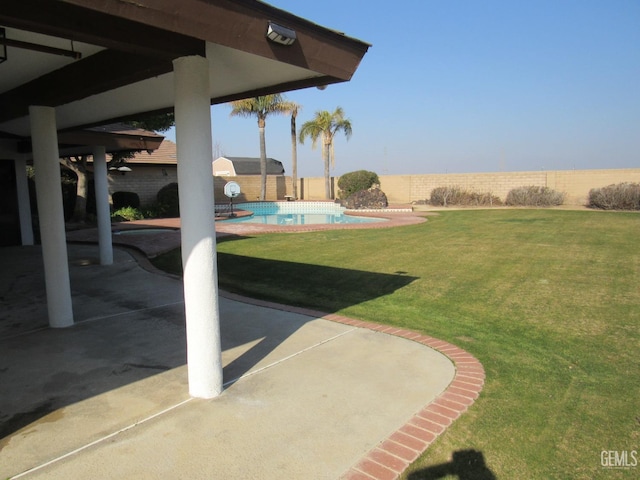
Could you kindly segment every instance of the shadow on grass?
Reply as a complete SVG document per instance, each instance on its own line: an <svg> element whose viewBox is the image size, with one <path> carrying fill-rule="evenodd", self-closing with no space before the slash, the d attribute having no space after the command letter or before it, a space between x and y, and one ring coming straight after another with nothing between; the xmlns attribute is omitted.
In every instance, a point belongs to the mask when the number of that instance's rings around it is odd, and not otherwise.
<svg viewBox="0 0 640 480"><path fill-rule="evenodd" d="M435 480L450 477L456 477L460 480L497 480L496 476L487 466L482 452L475 450L460 450L454 452L450 462L432 466L414 472L407 476L408 480Z"/></svg>
<svg viewBox="0 0 640 480"><path fill-rule="evenodd" d="M218 262L219 280L221 288L232 292L239 293L255 298L264 299L295 306L301 306L331 313L390 294L418 279L400 272L389 274L322 266L313 264L271 260L223 253L218 253Z"/></svg>

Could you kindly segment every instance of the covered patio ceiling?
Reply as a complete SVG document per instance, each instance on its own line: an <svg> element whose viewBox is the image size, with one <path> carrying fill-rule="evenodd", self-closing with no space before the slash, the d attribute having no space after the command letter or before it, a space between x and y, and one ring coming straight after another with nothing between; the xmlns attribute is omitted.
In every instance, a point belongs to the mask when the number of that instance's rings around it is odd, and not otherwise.
<svg viewBox="0 0 640 480"><path fill-rule="evenodd" d="M174 103L173 59L195 55L206 56L209 62L211 104L215 104L248 97L346 81L350 80L370 45L325 28L256 0L164 0L3 0L0 12L0 53L0 90L0 138L18 139L30 136L29 105L55 106L58 129L62 131L105 124L150 113L171 111ZM268 40L266 34L270 21L294 31L296 39L292 45L282 45Z"/></svg>

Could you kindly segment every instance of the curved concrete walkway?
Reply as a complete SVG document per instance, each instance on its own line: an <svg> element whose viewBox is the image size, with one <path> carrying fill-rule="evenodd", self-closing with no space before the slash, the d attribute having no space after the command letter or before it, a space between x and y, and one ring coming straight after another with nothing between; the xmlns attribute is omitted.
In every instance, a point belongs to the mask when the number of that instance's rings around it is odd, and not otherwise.
<svg viewBox="0 0 640 480"><path fill-rule="evenodd" d="M225 392L214 400L190 399L187 391L183 307L180 280L141 268L129 253L116 248L114 266L96 266L97 247L92 245L70 245L71 280L77 325L69 330L46 329L45 315L26 298L16 299L2 321L7 323L0 338L0 384L6 387L0 400L0 418L10 433L0 440L0 478L150 478L258 478L395 479L442 432L473 403L483 385L484 372L477 359L455 346L415 332L224 294L221 303ZM38 287L38 247L0 249L4 265L13 265L12 278L0 275L3 298L8 298L15 288ZM21 315L40 320L21 323Z"/></svg>

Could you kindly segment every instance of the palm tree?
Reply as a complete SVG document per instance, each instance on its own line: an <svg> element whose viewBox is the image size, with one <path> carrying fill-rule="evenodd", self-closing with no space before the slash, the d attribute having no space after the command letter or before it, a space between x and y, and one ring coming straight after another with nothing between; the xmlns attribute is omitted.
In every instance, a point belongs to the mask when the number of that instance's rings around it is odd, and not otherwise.
<svg viewBox="0 0 640 480"><path fill-rule="evenodd" d="M330 176L330 166L335 167L335 158L333 141L336 133L342 130L348 140L352 133L352 128L350 120L344 117L344 112L341 107L337 107L333 113L326 111L317 111L313 119L304 123L301 128L299 136L300 143L303 144L305 139L309 136L312 140L312 148L316 147L318 139L322 138L322 156L324 163L325 189L325 198L331 199Z"/></svg>
<svg viewBox="0 0 640 480"><path fill-rule="evenodd" d="M249 117L256 116L258 121L260 148L261 191L260 200L264 202L266 195L266 157L265 126L267 116L271 114L286 114L292 111L295 104L285 100L283 96L279 94L273 94L235 101L231 102L232 111L229 116L236 116Z"/></svg>
<svg viewBox="0 0 640 480"><path fill-rule="evenodd" d="M291 132L292 154L292 192L294 200L298 199L297 198L297 180L298 182L297 173L297 134L296 119L298 112L301 107L297 103L291 111Z"/></svg>

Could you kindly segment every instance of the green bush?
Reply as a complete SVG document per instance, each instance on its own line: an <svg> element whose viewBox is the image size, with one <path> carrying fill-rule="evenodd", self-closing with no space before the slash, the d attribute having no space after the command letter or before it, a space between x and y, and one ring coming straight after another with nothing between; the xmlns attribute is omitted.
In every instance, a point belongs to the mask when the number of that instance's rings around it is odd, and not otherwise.
<svg viewBox="0 0 640 480"><path fill-rule="evenodd" d="M159 215L165 217L179 217L180 213L179 212L178 183L171 183L161 188L157 194L157 206Z"/></svg>
<svg viewBox="0 0 640 480"><path fill-rule="evenodd" d="M161 217L161 212L159 207L157 203L153 203L142 210L142 212L145 218L156 218Z"/></svg>
<svg viewBox="0 0 640 480"><path fill-rule="evenodd" d="M565 198L565 194L546 187L536 186L525 186L516 188L508 192L505 202L506 205L513 206L530 206L545 207L563 205Z"/></svg>
<svg viewBox="0 0 640 480"><path fill-rule="evenodd" d="M503 204L500 198L490 193L478 193L465 190L457 186L446 186L444 187L438 187L432 190L429 204L436 206L447 206L451 205L464 206L499 206Z"/></svg>
<svg viewBox="0 0 640 480"><path fill-rule="evenodd" d="M138 209L140 206L140 200L138 194L134 192L120 191L116 191L112 195L113 206L114 210L118 210L124 207L132 207Z"/></svg>
<svg viewBox="0 0 640 480"><path fill-rule="evenodd" d="M591 208L596 208L608 210L612 209L619 210L640 210L640 183L621 183L620 184L610 185L606 187L591 189L589 193L589 199L588 206Z"/></svg>
<svg viewBox="0 0 640 480"><path fill-rule="evenodd" d="M350 172L343 175L338 179L339 195L340 198L345 199L359 191L366 190L377 184L381 184L379 178L376 173L364 170L357 170L359 171Z"/></svg>
<svg viewBox="0 0 640 480"><path fill-rule="evenodd" d="M112 213L111 217L119 221L127 221L140 220L144 219L143 214L136 208L129 206L123 207L117 210Z"/></svg>

